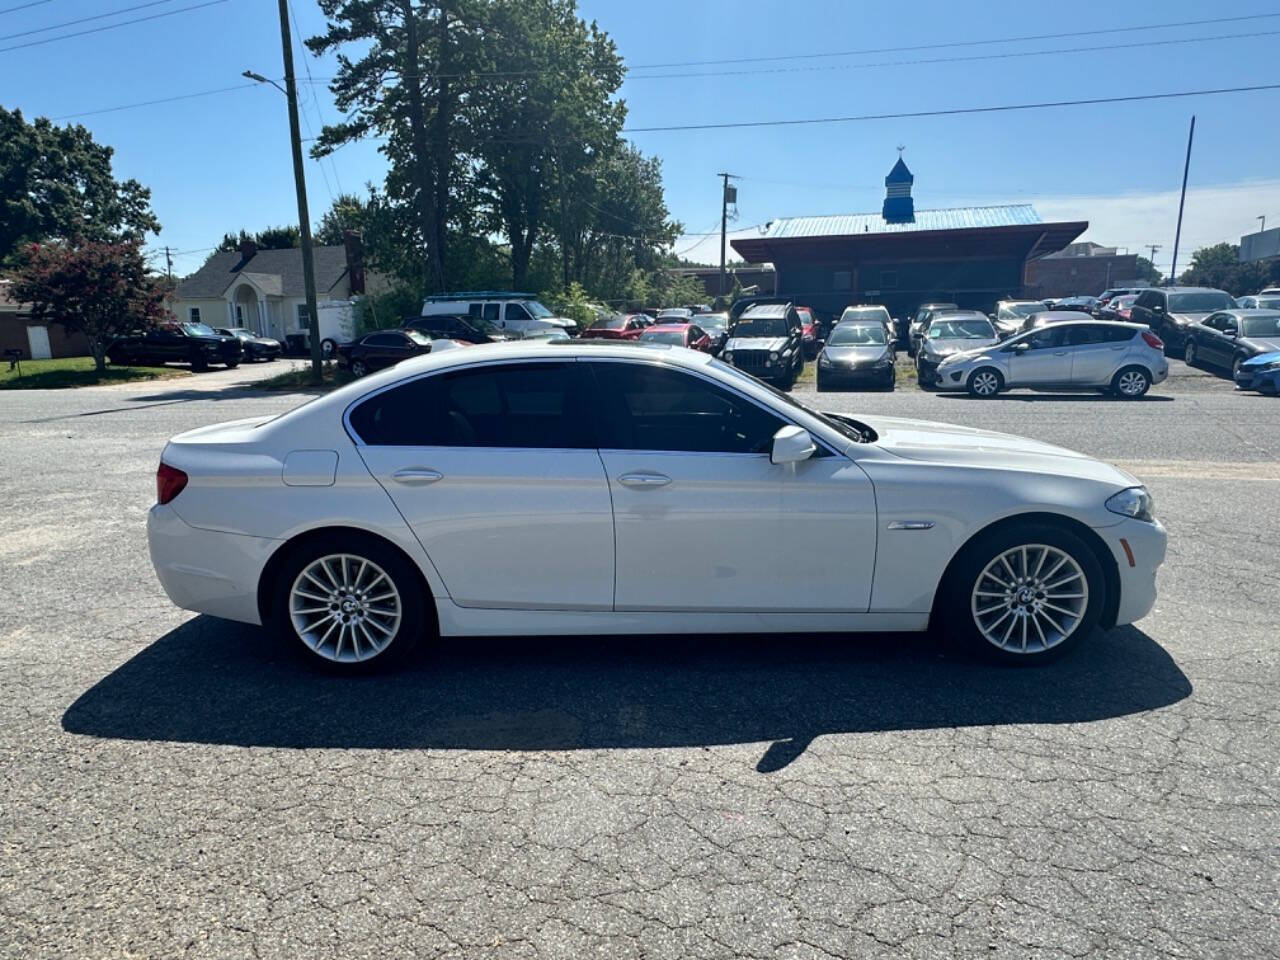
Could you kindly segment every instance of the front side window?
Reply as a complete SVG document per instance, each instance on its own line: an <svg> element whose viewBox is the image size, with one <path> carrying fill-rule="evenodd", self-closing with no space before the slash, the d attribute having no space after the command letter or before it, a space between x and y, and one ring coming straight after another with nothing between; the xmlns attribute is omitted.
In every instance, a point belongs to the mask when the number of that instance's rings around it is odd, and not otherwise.
<svg viewBox="0 0 1280 960"><path fill-rule="evenodd" d="M1108 342L1108 329L1100 326L1079 326L1066 328L1066 344L1074 346L1103 343Z"/></svg>
<svg viewBox="0 0 1280 960"><path fill-rule="evenodd" d="M505 308L506 310L506 322L520 322L530 320L530 314L522 305L515 303L508 303ZM494 318L496 321L496 313Z"/></svg>
<svg viewBox="0 0 1280 960"><path fill-rule="evenodd" d="M1031 333L1025 340L1030 346L1032 350L1039 350L1059 347L1063 345L1063 339L1067 328L1048 326Z"/></svg>
<svg viewBox="0 0 1280 960"><path fill-rule="evenodd" d="M352 429L368 445L534 448L547 449L590 448L595 446L584 410L588 409L577 364L570 362L486 366L437 374L397 386L362 401L348 416Z"/></svg>
<svg viewBox="0 0 1280 960"><path fill-rule="evenodd" d="M364 341L365 345L372 346L388 347L403 346L404 342L399 335L383 333L368 336Z"/></svg>
<svg viewBox="0 0 1280 960"><path fill-rule="evenodd" d="M773 437L785 422L759 405L692 374L652 364L628 363L591 363L601 400L598 409L598 428L602 449L713 453L768 454Z"/></svg>

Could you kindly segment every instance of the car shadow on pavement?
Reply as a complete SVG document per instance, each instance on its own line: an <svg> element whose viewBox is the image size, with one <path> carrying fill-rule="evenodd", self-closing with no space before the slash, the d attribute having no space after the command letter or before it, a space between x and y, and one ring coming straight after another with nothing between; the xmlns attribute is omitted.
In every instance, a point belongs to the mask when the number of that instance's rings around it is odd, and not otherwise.
<svg viewBox="0 0 1280 960"><path fill-rule="evenodd" d="M166 634L81 695L62 717L64 731L96 737L293 748L549 750L682 747L769 741L756 769L768 773L786 766L823 734L997 725L1089 722L1156 709L1188 697L1192 685L1164 648L1131 626L1097 636L1076 654L1041 668L994 667L951 654L923 635L850 635L445 639L397 671L347 678L316 669L260 629L201 616Z"/></svg>

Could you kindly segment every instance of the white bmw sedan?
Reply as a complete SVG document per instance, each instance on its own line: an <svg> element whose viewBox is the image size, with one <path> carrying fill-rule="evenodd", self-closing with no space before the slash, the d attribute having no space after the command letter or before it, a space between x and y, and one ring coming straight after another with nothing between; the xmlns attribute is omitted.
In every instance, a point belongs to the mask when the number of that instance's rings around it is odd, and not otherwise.
<svg viewBox="0 0 1280 960"><path fill-rule="evenodd" d="M424 636L671 633L921 631L931 626L983 655L1021 663L1048 661L1102 628L1133 622L1150 611L1167 538L1139 481L1113 466L1045 443L961 427L898 419L823 415L704 354L683 349L576 341L494 344L413 358L281 415L197 429L174 438L163 451L148 532L152 562L169 597L182 608L269 628L321 661L351 670L398 661Z"/></svg>

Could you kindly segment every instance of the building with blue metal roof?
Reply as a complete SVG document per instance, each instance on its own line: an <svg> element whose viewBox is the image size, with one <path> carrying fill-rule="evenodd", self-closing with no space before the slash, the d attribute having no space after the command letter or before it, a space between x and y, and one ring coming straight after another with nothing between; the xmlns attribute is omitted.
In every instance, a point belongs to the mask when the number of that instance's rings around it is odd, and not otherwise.
<svg viewBox="0 0 1280 960"><path fill-rule="evenodd" d="M1027 264L1066 247L1089 227L1087 221L1044 222L1030 204L916 210L912 193L914 177L900 156L885 180L886 194L881 212L781 218L764 225L758 236L734 238L732 247L750 263L770 263L775 267L776 293L820 311L837 315L849 304L876 303L885 304L896 317L912 314L920 303L943 301L988 311L998 299L1019 297L1027 293Z"/></svg>

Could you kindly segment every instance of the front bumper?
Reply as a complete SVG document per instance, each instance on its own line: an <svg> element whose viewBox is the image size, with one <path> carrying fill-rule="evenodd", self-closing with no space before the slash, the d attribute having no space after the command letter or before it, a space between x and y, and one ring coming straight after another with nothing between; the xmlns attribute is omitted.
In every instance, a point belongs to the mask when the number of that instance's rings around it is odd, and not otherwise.
<svg viewBox="0 0 1280 960"><path fill-rule="evenodd" d="M1280 370L1272 370L1257 372L1241 368L1235 376L1235 385L1238 390L1253 390L1270 393L1280 392Z"/></svg>
<svg viewBox="0 0 1280 960"><path fill-rule="evenodd" d="M882 386L894 382L895 376L894 366L891 364L884 367L876 367L871 365L852 367L835 365L829 366L819 366L816 375L819 383L824 387Z"/></svg>
<svg viewBox="0 0 1280 960"><path fill-rule="evenodd" d="M1094 529L1111 551L1116 562L1120 586L1115 626L1133 623L1147 615L1153 607L1156 599L1156 574L1165 557L1167 545L1167 533L1161 524L1126 518L1116 525Z"/></svg>
<svg viewBox="0 0 1280 960"><path fill-rule="evenodd" d="M181 608L251 624L261 624L257 600L258 582L267 560L280 544L277 540L221 532L192 527L183 520L171 504L157 504L149 511L147 523L148 545L153 566L162 586L172 602Z"/></svg>
<svg viewBox="0 0 1280 960"><path fill-rule="evenodd" d="M970 370L939 366L934 372L932 381L936 390L955 390L962 391L967 389L967 378Z"/></svg>

